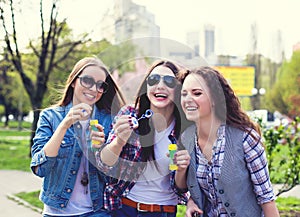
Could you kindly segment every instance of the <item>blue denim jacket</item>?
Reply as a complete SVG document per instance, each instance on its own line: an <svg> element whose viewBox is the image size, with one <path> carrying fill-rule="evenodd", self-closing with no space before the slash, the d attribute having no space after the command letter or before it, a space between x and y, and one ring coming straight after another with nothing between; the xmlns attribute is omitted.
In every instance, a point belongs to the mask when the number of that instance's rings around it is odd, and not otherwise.
<svg viewBox="0 0 300 217"><path fill-rule="evenodd" d="M33 140L32 152L31 169L35 174L34 167L38 166L37 176L44 178L40 196L41 201L49 206L59 209L64 209L67 205L72 193L83 153L81 148L81 139L82 131L80 123L78 122L71 126L67 131L62 142L57 157L46 157L43 148L49 140L63 119L67 114L72 106L71 102L68 106L47 108L41 112L37 127L36 134ZM91 197L93 204L93 210L96 211L103 207L103 192L106 181L106 176L101 171L97 170L93 163L90 160L89 165L89 178ZM99 111L95 105L94 119L98 119L99 123L104 127L104 132L107 138L111 125L113 117L103 110ZM89 154L89 159L94 159L94 155L91 151Z"/></svg>

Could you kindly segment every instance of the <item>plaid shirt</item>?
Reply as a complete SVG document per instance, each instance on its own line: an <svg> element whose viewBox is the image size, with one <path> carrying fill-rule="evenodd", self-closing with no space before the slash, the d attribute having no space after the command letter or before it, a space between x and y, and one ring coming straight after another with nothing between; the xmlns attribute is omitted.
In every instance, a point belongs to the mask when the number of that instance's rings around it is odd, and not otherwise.
<svg viewBox="0 0 300 217"><path fill-rule="evenodd" d="M213 151L213 157L211 165L201 152L198 146L196 146L197 166L197 178L199 183L209 202L206 207L207 216L211 216L228 217L225 207L216 191L217 182L221 173L221 169L224 159L224 154L226 142L225 139L225 125L221 125L218 131L216 143L214 144ZM253 130L249 133L245 132L243 136L243 140L244 156L254 189L257 199L259 205L274 200L275 196L271 185L264 148L263 148L260 137L256 131Z"/></svg>
<svg viewBox="0 0 300 217"><path fill-rule="evenodd" d="M142 148L140 142L139 136L135 133L133 133L123 148L118 161L114 166L108 166L101 161L100 154L101 150L95 153L97 165L102 171L110 177L108 182L104 191L104 205L105 209L112 210L120 209L122 205L121 198L126 196L135 184L139 177L145 167L146 163L140 161L142 160L141 156ZM171 187L178 196L178 204L186 204L188 196L187 189L180 189L176 187L175 180L175 171L170 172L169 176L170 178L170 183ZM115 120L122 115L136 115L136 110L131 106L124 106L119 112L115 119ZM105 145L103 147L108 144L112 142L116 137L113 131L111 131ZM174 137L174 128L171 133Z"/></svg>

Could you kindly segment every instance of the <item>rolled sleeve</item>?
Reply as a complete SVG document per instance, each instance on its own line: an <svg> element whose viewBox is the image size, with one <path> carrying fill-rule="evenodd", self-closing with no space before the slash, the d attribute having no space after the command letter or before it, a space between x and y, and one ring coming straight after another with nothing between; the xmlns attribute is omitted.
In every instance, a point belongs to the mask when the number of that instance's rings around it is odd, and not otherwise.
<svg viewBox="0 0 300 217"><path fill-rule="evenodd" d="M175 182L175 171L172 171L170 175L170 181L171 187L178 197L178 203L181 204L186 205L189 197L189 193L187 188L182 189L177 186Z"/></svg>
<svg viewBox="0 0 300 217"><path fill-rule="evenodd" d="M244 141L244 146L245 158L247 163L247 167L249 170L252 182L254 186L254 191L257 198L258 204L263 204L275 200L275 197L271 183L269 175L267 160L265 151L263 146L261 140L260 136L256 132L252 130L246 137Z"/></svg>
<svg viewBox="0 0 300 217"><path fill-rule="evenodd" d="M118 164L119 159L114 165L110 166L108 165L103 162L100 156L101 152L101 149L100 151L96 151L95 154L96 161L97 165L97 168L104 173L108 175L110 175L110 171L112 171L115 165Z"/></svg>
<svg viewBox="0 0 300 217"><path fill-rule="evenodd" d="M32 171L32 172L38 176L43 177L47 174L49 174L52 167L53 168L54 166L56 161L56 157L47 157L45 154L44 150L42 149L41 151L35 154L32 158L30 166ZM35 167L38 167L38 169L36 172Z"/></svg>

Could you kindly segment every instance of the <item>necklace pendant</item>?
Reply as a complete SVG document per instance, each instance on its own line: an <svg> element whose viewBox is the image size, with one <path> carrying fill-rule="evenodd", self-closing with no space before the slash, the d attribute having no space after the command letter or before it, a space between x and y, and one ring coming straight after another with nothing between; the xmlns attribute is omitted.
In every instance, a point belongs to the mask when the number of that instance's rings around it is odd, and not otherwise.
<svg viewBox="0 0 300 217"><path fill-rule="evenodd" d="M88 177L87 171L86 173L85 171L82 175L81 179L81 183L83 186L87 186L89 182Z"/></svg>

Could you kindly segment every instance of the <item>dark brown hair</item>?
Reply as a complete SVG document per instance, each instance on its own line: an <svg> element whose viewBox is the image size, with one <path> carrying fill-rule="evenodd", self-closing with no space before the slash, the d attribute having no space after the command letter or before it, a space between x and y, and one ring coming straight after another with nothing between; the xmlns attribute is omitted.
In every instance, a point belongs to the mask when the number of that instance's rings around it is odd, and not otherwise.
<svg viewBox="0 0 300 217"><path fill-rule="evenodd" d="M205 81L207 86L208 86L211 97L212 102L214 103L215 113L218 119L227 124L237 128L245 131L249 131L249 128L254 129L260 134L260 127L250 119L248 115L242 110L240 102L238 98L229 84L222 74L218 71L212 68L213 67L204 66L200 67L190 70L181 70L180 74L179 79L182 84L187 76L191 74L196 74L201 76Z"/></svg>
<svg viewBox="0 0 300 217"><path fill-rule="evenodd" d="M177 66L173 63L169 61L165 60L156 60L150 67L147 72L145 77L140 86L135 103L135 107L137 111L137 116L140 117L146 110L150 108L150 103L149 99L147 95L147 82L146 80L151 72L158 66L163 66L168 68L174 73L175 77L177 77L179 70ZM140 140L142 147L142 161L147 162L145 161L155 160L154 153L154 128L151 119L141 119L139 122L139 126L137 131L140 136ZM175 88L174 109L173 113L175 118L175 131L174 133L177 139L179 138L180 134L190 123L185 117L185 116L180 105L180 96L181 86L179 82Z"/></svg>

